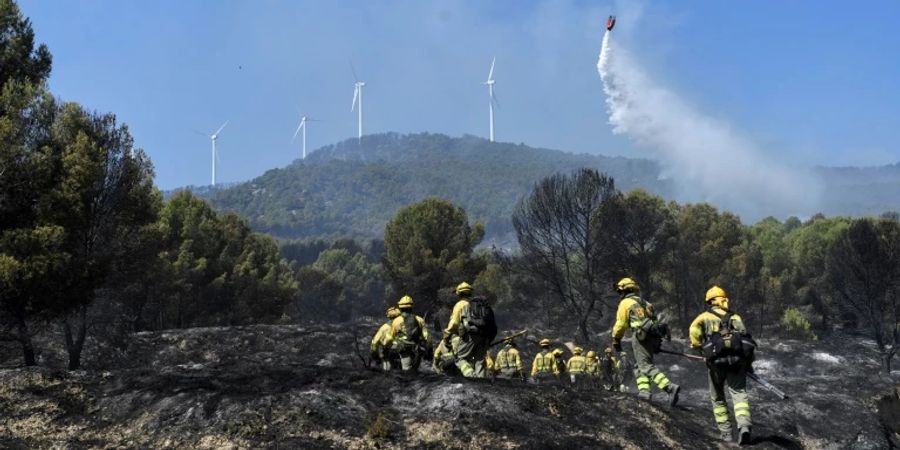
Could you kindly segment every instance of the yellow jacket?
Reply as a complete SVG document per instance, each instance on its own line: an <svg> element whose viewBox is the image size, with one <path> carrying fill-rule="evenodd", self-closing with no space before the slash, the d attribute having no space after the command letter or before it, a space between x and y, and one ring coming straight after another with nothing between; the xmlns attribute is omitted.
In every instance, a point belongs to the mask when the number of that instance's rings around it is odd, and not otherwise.
<svg viewBox="0 0 900 450"><path fill-rule="evenodd" d="M722 324L722 318L719 316L724 316L728 314L728 310L714 305L710 310L703 312L697 316L691 324L689 330L689 334L692 348L700 348L708 335L719 331ZM736 331L746 334L746 328L738 314L731 315L731 328Z"/></svg>
<svg viewBox="0 0 900 450"><path fill-rule="evenodd" d="M554 375L559 375L559 369L557 366L555 357L550 350L543 350L535 356L533 361L531 375L534 376L539 373L551 373Z"/></svg>
<svg viewBox="0 0 900 450"><path fill-rule="evenodd" d="M388 344L385 343L390 332L391 328L391 323L389 322L384 324L378 329L371 342L370 347L370 351L373 352L377 351L379 347L387 348Z"/></svg>
<svg viewBox="0 0 900 450"><path fill-rule="evenodd" d="M585 370L589 375L594 376L598 376L600 372L599 367L599 362L596 357L592 358L586 358L586 366Z"/></svg>
<svg viewBox="0 0 900 450"><path fill-rule="evenodd" d="M578 374L583 373L587 371L587 362L585 357L581 355L574 355L567 361L566 365L566 369L568 373Z"/></svg>
<svg viewBox="0 0 900 450"><path fill-rule="evenodd" d="M520 354L518 350L511 346L508 345L499 351L495 360L494 369L498 372L512 369L519 372L523 370Z"/></svg>
<svg viewBox="0 0 900 450"><path fill-rule="evenodd" d="M466 298L460 298L454 306L452 310L451 315L446 328L444 331L444 336L449 336L454 335L461 336L464 334L462 329L462 317L464 309L467 308L469 303Z"/></svg>
<svg viewBox="0 0 900 450"><path fill-rule="evenodd" d="M416 342L411 341L404 331L404 315L413 313L404 312L392 321L391 328L384 345L389 346L398 341L410 344L415 344ZM424 319L420 316L414 316L421 329L422 341L431 346L431 339L426 325Z"/></svg>
<svg viewBox="0 0 900 450"><path fill-rule="evenodd" d="M621 340L624 336L626 330L640 328L645 320L656 320L651 303L642 300L637 294L630 293L620 301L616 315L616 320L611 333L614 340Z"/></svg>

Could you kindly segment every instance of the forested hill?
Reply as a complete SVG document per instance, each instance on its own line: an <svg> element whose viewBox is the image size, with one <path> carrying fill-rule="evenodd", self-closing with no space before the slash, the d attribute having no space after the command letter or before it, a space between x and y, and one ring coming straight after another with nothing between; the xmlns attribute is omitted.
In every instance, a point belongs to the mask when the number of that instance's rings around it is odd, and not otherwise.
<svg viewBox="0 0 900 450"><path fill-rule="evenodd" d="M850 215L854 216L877 215L887 211L900 211L900 163L871 167L819 167L814 170L826 183L826 189L823 197L827 199L821 210L827 215Z"/></svg>
<svg viewBox="0 0 900 450"><path fill-rule="evenodd" d="M209 197L218 208L234 211L249 219L254 229L270 233L279 238L301 238L317 236L341 236L380 237L388 220L399 208L430 196L441 197L463 206L471 217L485 224L488 239L507 240L512 230L510 217L519 198L530 191L535 182L548 175L586 167L595 168L611 175L622 190L640 187L655 193L665 193L669 186L658 178L660 168L654 161L572 153L505 143L492 143L484 139L470 136L459 138L429 133L406 135L388 133L365 136L361 143L353 139L323 148L284 168L271 170L249 182L210 193Z"/></svg>

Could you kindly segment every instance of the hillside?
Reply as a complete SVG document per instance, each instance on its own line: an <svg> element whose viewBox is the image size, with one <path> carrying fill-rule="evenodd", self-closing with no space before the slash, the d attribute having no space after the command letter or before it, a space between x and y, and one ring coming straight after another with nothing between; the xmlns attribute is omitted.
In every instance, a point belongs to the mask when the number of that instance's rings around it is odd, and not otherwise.
<svg viewBox="0 0 900 450"><path fill-rule="evenodd" d="M363 137L362 144L353 139L319 149L303 161L298 161L284 168L271 170L250 182L207 194L218 208L235 211L248 218L255 229L283 238L299 238L327 235L370 237L381 236L384 224L401 207L430 196L445 198L463 206L470 216L486 225L488 239L508 236L512 231L510 219L515 204L539 179L557 172L568 172L583 167L596 168L613 176L621 190L640 186L654 193L666 193L668 184L658 179L659 169L653 161L571 153L504 143L493 143L477 137L453 138L438 134L401 135L389 133Z"/></svg>
<svg viewBox="0 0 900 450"><path fill-rule="evenodd" d="M382 448L536 448L713 449L730 447L716 440L703 365L660 354L660 366L684 387L681 404L670 410L659 397L651 403L638 401L633 393L617 393L497 380L494 384L433 375L425 367L419 377L365 370L354 352L354 344L363 348L375 323L362 322L337 326L299 325L204 328L137 334L122 355L104 361L105 371L67 372L47 367L0 369L0 406L5 422L0 429L0 447L15 449L42 448L185 448L210 449L280 448L353 449ZM878 371L878 362L869 344L844 335L813 343L763 341L756 370L793 397L784 402L753 385L749 390L755 425L752 449L885 449L898 444L900 401L892 392L891 381ZM537 345L522 341L522 349L529 362ZM63 355L47 348L43 356L50 362ZM88 351L87 366L99 357Z"/></svg>
<svg viewBox="0 0 900 450"><path fill-rule="evenodd" d="M271 170L251 181L222 189L195 191L213 202L220 209L234 211L249 219L254 229L282 238L300 238L330 236L380 237L387 220L400 208L429 196L445 198L463 206L471 217L484 223L487 228L486 242L508 242L512 240L511 214L518 199L529 192L535 182L550 174L571 171L584 167L595 168L612 176L622 191L639 187L673 201L677 190L673 180L660 180L660 165L650 160L573 153L506 143L495 143L473 136L458 138L428 133L405 135L387 133L367 136L360 142L352 139L324 147L286 167ZM815 168L814 172L825 181L826 189L820 211L828 215L878 215L886 211L900 211L900 168L899 164L866 168Z"/></svg>
<svg viewBox="0 0 900 450"><path fill-rule="evenodd" d="M871 167L820 167L815 170L823 180L827 180L824 196L827 200L821 211L828 215L850 215L854 216L871 215L878 215L888 211L900 212L900 163L890 165Z"/></svg>

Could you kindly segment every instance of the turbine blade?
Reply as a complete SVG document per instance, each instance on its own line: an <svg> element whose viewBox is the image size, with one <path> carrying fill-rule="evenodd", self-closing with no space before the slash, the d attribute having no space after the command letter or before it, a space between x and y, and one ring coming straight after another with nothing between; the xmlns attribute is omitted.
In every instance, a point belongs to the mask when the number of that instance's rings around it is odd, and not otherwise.
<svg viewBox="0 0 900 450"><path fill-rule="evenodd" d="M223 123L215 133L213 133L213 136L218 136L219 133L227 126L228 122L229 121L227 121Z"/></svg>
<svg viewBox="0 0 900 450"><path fill-rule="evenodd" d="M203 132L196 130L192 129L191 131L195 133L203 136L207 138L211 138L209 137L211 136Z"/></svg>
<svg viewBox="0 0 900 450"><path fill-rule="evenodd" d="M499 106L499 102L494 91L492 89L491 94L491 100L498 108Z"/></svg>
<svg viewBox="0 0 900 450"><path fill-rule="evenodd" d="M351 107L351 111L355 111L355 106L356 106L360 88L358 84L355 86L353 99Z"/></svg>
<svg viewBox="0 0 900 450"><path fill-rule="evenodd" d="M492 61L487 81L491 81L493 76L494 68L496 60L496 57L494 57Z"/></svg>
<svg viewBox="0 0 900 450"><path fill-rule="evenodd" d="M292 137L291 142L292 143L293 143L302 127L304 126L304 122L302 121L301 121Z"/></svg>

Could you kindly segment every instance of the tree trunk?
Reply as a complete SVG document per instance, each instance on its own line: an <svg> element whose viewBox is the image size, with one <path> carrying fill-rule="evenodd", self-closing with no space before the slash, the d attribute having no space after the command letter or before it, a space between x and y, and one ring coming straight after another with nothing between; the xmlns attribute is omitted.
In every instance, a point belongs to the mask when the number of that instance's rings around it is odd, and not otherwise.
<svg viewBox="0 0 900 450"><path fill-rule="evenodd" d="M25 366L35 366L37 365L33 346L30 334L24 318L19 317L17 320L17 335L16 337L22 346L23 354L23 358Z"/></svg>
<svg viewBox="0 0 900 450"><path fill-rule="evenodd" d="M80 367L81 356L86 336L87 323L86 316L87 307L82 306L79 311L81 320L77 331L77 335L73 337L72 328L68 320L64 320L64 330L66 347L68 354L68 370L78 370Z"/></svg>
<svg viewBox="0 0 900 450"><path fill-rule="evenodd" d="M586 344L591 342L590 335L589 337L587 322L588 319L585 315L579 322L578 328L581 335L582 335L583 341Z"/></svg>

